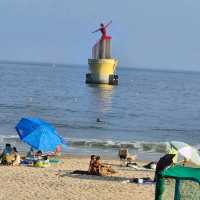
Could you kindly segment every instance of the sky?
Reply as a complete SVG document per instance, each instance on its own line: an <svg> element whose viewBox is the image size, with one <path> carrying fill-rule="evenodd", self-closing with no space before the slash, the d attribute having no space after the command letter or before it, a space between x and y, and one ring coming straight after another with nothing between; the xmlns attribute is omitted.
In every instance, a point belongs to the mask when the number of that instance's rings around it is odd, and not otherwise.
<svg viewBox="0 0 200 200"><path fill-rule="evenodd" d="M200 0L123 0L103 0L99 1L95 0L26 0L0 0L0 60L45 62L87 65L87 59L91 57L91 49L93 45L100 37L100 33L91 34L91 32L98 28L101 22L105 23L111 20L113 21L108 30L113 39L112 40L113 56L119 60L119 66L124 67L150 68L184 70L200 70Z"/></svg>

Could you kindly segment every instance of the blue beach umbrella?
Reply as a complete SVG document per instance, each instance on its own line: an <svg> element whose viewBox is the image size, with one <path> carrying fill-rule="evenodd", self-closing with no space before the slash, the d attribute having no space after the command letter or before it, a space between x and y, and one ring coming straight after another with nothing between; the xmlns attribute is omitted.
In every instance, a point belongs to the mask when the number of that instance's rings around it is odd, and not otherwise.
<svg viewBox="0 0 200 200"><path fill-rule="evenodd" d="M35 149L36 149L40 150L44 152L55 151L56 147L59 145L66 145L64 141L60 135L59 137L59 135L54 127L50 124L42 120L34 118L22 118L16 126L16 131L18 132L20 139L24 142L28 144Z"/></svg>

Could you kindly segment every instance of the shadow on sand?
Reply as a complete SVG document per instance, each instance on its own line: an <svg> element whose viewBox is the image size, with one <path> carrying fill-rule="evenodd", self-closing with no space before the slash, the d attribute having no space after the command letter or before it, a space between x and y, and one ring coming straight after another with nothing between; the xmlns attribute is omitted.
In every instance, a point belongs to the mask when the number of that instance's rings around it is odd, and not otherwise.
<svg viewBox="0 0 200 200"><path fill-rule="evenodd" d="M78 174L72 174L72 171L64 170L63 171L59 171L58 175L61 177L68 177L80 179L94 180L103 181L114 181L121 182L126 180L130 180L130 178L126 177L110 176L98 176L94 175Z"/></svg>

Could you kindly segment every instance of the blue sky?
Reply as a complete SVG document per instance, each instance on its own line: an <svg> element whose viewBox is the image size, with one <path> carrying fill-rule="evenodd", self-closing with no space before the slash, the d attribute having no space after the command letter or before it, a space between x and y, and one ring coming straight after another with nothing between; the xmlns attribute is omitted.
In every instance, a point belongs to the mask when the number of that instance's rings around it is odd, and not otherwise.
<svg viewBox="0 0 200 200"><path fill-rule="evenodd" d="M196 70L200 70L200 0L127 0L123 1L113 0L103 0L99 1L95 0L47 0L43 1L39 0L0 0L0 60L7 60L32 61L52 62L87 65L87 60L91 53L91 48L100 35L99 33L91 34L94 29L98 28L100 22L106 22L113 19L113 22L109 29L109 33L113 36L113 55L120 60L120 66L135 67L157 68L162 69L175 69Z"/></svg>

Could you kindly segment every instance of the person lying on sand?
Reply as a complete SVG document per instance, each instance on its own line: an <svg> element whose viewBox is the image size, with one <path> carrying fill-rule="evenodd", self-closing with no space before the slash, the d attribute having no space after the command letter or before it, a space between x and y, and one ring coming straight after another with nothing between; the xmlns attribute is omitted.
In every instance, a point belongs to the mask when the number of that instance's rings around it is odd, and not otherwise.
<svg viewBox="0 0 200 200"><path fill-rule="evenodd" d="M26 156L26 158L34 158L35 157L35 153L33 148L31 147Z"/></svg>

